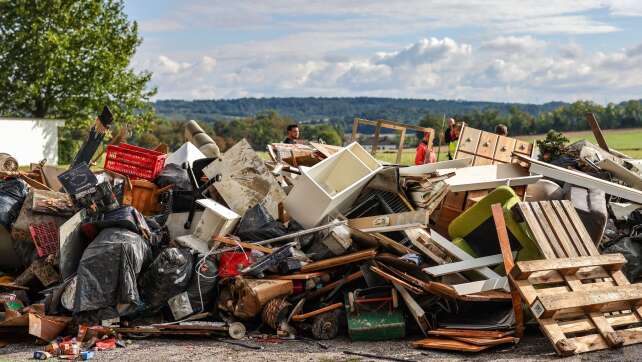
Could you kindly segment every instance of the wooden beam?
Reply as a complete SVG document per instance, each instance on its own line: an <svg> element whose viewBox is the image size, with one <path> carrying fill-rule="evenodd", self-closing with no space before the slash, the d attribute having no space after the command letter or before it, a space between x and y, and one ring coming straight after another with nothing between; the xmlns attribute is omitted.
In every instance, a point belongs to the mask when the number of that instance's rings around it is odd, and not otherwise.
<svg viewBox="0 0 642 362"><path fill-rule="evenodd" d="M428 320L425 312L422 307L418 304L408 292L401 284L392 282L394 286L401 296L405 303L408 310L415 320L424 335L427 336L428 332L431 328L430 324Z"/></svg>
<svg viewBox="0 0 642 362"><path fill-rule="evenodd" d="M273 251L273 249L259 245L254 244L245 242L237 241L228 238L222 237L215 237L214 240L222 244L230 246L240 246L245 249L256 250L270 255Z"/></svg>
<svg viewBox="0 0 642 362"><path fill-rule="evenodd" d="M550 164L522 155L514 154L514 156L531 164L530 171L550 178L566 182L575 185L585 187L591 189L601 189L607 194L623 198L642 205L642 191L600 179L578 171L563 168Z"/></svg>
<svg viewBox="0 0 642 362"><path fill-rule="evenodd" d="M514 268L514 264L513 255L510 246L509 238L505 222L503 209L501 204L497 203L491 206L494 221L502 255L506 273L509 277L511 295L513 308L515 317L516 335L519 339L523 337L525 327L524 324L524 318L522 304L522 300L519 294L518 287L509 275Z"/></svg>
<svg viewBox="0 0 642 362"><path fill-rule="evenodd" d="M610 152L608 145L604 137L595 114L591 112L586 114L586 119L591 128L599 146L605 151Z"/></svg>
<svg viewBox="0 0 642 362"><path fill-rule="evenodd" d="M374 137L372 146L371 153L374 156L376 153L378 148L380 132L381 128L381 121L378 121L376 125Z"/></svg>
<svg viewBox="0 0 642 362"><path fill-rule="evenodd" d="M304 265L301 269L300 272L304 273L321 270L328 269L334 267L348 264L360 261L374 258L376 255L376 250L370 249L349 254L327 259L319 261Z"/></svg>
<svg viewBox="0 0 642 362"><path fill-rule="evenodd" d="M584 310L596 312L605 312L628 309L632 306L638 306L642 304L642 285L625 285L607 288L597 291L575 291L559 295L554 295L538 296L531 308L536 316L540 318L545 318L552 317L561 312L567 309L576 308L583 308Z"/></svg>
<svg viewBox="0 0 642 362"><path fill-rule="evenodd" d="M343 303L338 302L340 303L335 303L331 305L303 314L296 315L292 317L293 322L294 321L302 321L311 317L312 317L338 309L342 308L344 306Z"/></svg>
<svg viewBox="0 0 642 362"><path fill-rule="evenodd" d="M597 266L601 266L610 271L620 270L625 263L627 262L623 255L619 254L606 254L594 256L553 259L525 261L516 262L515 268L511 271L511 275L516 279L526 279L533 273L538 271L557 270L561 273L566 275L575 274L581 267Z"/></svg>
<svg viewBox="0 0 642 362"><path fill-rule="evenodd" d="M401 164L401 160L403 151L405 138L406 134L406 129L404 128L400 133L399 143L396 161L397 164Z"/></svg>
<svg viewBox="0 0 642 362"><path fill-rule="evenodd" d="M412 224L416 224L427 225L429 220L429 213L425 210L421 209L421 210L398 213L373 216L357 218L348 220L348 226L363 231L364 229L382 227Z"/></svg>
<svg viewBox="0 0 642 362"><path fill-rule="evenodd" d="M353 122L352 133L351 138L351 142L353 142L357 141L357 134L359 123L359 119L357 118L355 118Z"/></svg>

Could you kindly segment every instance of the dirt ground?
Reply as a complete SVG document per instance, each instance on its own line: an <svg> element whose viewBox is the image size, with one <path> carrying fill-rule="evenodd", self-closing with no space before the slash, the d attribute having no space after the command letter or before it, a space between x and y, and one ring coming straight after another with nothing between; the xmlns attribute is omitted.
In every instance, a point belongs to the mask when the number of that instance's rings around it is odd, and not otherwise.
<svg viewBox="0 0 642 362"><path fill-rule="evenodd" d="M384 357L402 359L408 361L449 361L468 360L491 361L538 361L549 360L572 361L642 361L642 345L629 346L616 350L601 351L562 359L556 356L547 339L536 330L529 330L526 336L517 346L497 348L476 354L468 354L457 352L445 352L426 350L417 350L409 347L409 340L378 342L352 342L345 337L323 342L328 349L325 349L314 341L286 341L279 343L266 343L259 340L242 340L245 345L261 347L260 351L206 338L159 338L133 341L127 348L119 348L115 350L96 352L94 360L99 361L211 361L262 362L270 361L289 362L318 361L322 362L341 361L384 361ZM23 342L11 344L0 349L0 361L23 361L32 359L34 351L39 348L32 343ZM343 351L361 352L382 357L382 359L375 359L344 354Z"/></svg>

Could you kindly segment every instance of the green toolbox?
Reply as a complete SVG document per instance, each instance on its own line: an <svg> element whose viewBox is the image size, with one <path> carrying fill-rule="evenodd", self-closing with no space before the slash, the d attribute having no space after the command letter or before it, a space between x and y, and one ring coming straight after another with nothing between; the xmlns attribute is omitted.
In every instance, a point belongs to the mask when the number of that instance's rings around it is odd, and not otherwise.
<svg viewBox="0 0 642 362"><path fill-rule="evenodd" d="M391 287L386 286L363 289L357 289L346 294L345 301L348 328L348 332L351 339L355 341L376 341L403 338L405 335L406 328L404 315L399 307L398 295L396 289Z"/></svg>

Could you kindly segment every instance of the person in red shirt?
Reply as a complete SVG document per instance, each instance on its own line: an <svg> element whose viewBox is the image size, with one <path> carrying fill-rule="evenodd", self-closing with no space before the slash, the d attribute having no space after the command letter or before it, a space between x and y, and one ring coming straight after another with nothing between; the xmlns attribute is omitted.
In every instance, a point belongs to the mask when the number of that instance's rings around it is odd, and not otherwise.
<svg viewBox="0 0 642 362"><path fill-rule="evenodd" d="M428 163L434 163L437 161L435 153L431 145L428 144L430 138L428 133L423 133L423 139L419 143L416 150L415 165L420 165Z"/></svg>

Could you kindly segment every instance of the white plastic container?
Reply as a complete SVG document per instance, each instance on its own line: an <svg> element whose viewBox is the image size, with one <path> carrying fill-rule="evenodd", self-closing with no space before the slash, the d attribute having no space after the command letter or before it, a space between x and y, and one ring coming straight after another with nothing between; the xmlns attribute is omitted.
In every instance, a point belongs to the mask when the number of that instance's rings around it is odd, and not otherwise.
<svg viewBox="0 0 642 362"><path fill-rule="evenodd" d="M195 201L205 208L192 234L178 237L176 241L183 246L190 247L200 252L204 253L208 251L210 241L215 236L223 236L231 232L240 220L241 216L217 202L211 199L203 199Z"/></svg>
<svg viewBox="0 0 642 362"><path fill-rule="evenodd" d="M345 212L352 204L365 184L382 168L381 164L360 145L354 142L307 170L303 169L301 176L297 178L293 188L283 203L285 209L290 217L306 228L317 226L328 215L336 211Z"/></svg>

